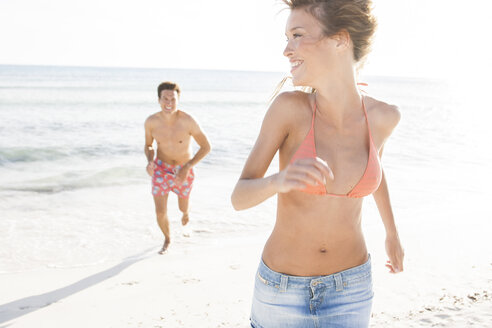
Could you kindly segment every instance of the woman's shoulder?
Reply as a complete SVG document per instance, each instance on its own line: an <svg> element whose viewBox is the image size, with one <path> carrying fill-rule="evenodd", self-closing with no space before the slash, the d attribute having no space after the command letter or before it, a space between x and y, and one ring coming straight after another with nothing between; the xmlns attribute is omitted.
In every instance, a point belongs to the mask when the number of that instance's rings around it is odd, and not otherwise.
<svg viewBox="0 0 492 328"><path fill-rule="evenodd" d="M276 96L270 105L265 115L262 126L269 131L279 131L283 135L290 135L292 131L296 130L305 123L307 124L311 116L310 103L310 95L304 92L298 91L290 91L288 92L283 92Z"/></svg>
<svg viewBox="0 0 492 328"><path fill-rule="evenodd" d="M285 117L289 118L297 119L299 115L303 115L307 111L312 112L311 108L312 106L313 99L311 94L301 91L286 91L288 92L283 92L276 96L272 102L269 109L270 112L277 113Z"/></svg>
<svg viewBox="0 0 492 328"><path fill-rule="evenodd" d="M377 127L390 133L397 125L400 120L401 116L400 110L398 106L370 96L364 96L366 108L370 121Z"/></svg>

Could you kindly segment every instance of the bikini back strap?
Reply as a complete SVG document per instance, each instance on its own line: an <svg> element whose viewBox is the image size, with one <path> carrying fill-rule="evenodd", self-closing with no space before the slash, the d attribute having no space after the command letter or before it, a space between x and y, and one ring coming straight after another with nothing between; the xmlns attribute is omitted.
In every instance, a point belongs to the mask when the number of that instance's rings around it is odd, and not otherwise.
<svg viewBox="0 0 492 328"><path fill-rule="evenodd" d="M366 96L362 95L361 96L362 106L365 116L367 124L368 131L370 140L371 140L371 143L373 143L373 140L371 131L370 127L369 120L367 112L365 105L364 98Z"/></svg>

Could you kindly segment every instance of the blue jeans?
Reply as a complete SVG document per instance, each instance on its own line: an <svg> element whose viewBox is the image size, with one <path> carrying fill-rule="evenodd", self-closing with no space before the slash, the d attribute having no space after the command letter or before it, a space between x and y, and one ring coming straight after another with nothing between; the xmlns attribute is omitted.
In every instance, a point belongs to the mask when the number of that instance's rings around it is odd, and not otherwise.
<svg viewBox="0 0 492 328"><path fill-rule="evenodd" d="M343 327L351 328L368 327L373 297L370 256L366 263L334 274L323 276L305 277L285 275L274 271L269 268L261 261L256 275L251 316L251 327L256 328L300 328Z"/></svg>

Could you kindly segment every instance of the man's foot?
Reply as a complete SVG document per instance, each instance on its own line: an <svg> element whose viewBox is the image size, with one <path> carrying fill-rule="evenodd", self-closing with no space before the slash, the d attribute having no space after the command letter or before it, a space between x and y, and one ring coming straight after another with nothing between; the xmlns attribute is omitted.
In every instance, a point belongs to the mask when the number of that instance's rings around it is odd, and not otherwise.
<svg viewBox="0 0 492 328"><path fill-rule="evenodd" d="M188 213L184 213L181 220L182 221L182 225L185 226L189 221L189 215Z"/></svg>
<svg viewBox="0 0 492 328"><path fill-rule="evenodd" d="M164 243L161 250L158 253L162 255L162 254L166 253L167 250L169 246L170 242L170 241L166 239L164 242Z"/></svg>

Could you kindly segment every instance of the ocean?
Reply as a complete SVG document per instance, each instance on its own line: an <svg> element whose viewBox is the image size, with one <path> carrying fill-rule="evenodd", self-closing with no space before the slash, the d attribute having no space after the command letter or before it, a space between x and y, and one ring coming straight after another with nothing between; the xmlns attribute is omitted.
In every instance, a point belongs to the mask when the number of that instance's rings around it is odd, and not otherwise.
<svg viewBox="0 0 492 328"><path fill-rule="evenodd" d="M67 268L93 265L123 259L147 249L160 249L163 237L156 223L149 179L145 171L144 140L144 120L158 110L156 85L165 80L177 81L182 89L179 108L194 115L210 139L213 150L196 168L196 180L191 200L191 239L181 236L180 216L175 195L169 196L169 211L174 248L215 244L220 239L268 232L274 224L276 202L275 197L250 210L235 213L230 203L230 195L257 135L270 98L277 84L285 74L279 73L171 69L105 68L29 66L4 66L0 67L0 273L30 271L42 268ZM487 147L489 133L485 121L479 119L485 108L468 102L466 97L446 81L414 78L364 76L362 80L370 85L365 88L368 93L400 107L402 120L385 148L383 162L391 193L394 210L402 235L414 236L421 229L445 233L450 226L464 226L460 235L445 235L449 242L467 242L491 227L491 215L485 210L490 198L488 187L491 180L488 170L492 157ZM383 229L374 202L367 198L364 207L364 225L369 229ZM277 165L275 159L268 172L275 172Z"/></svg>

